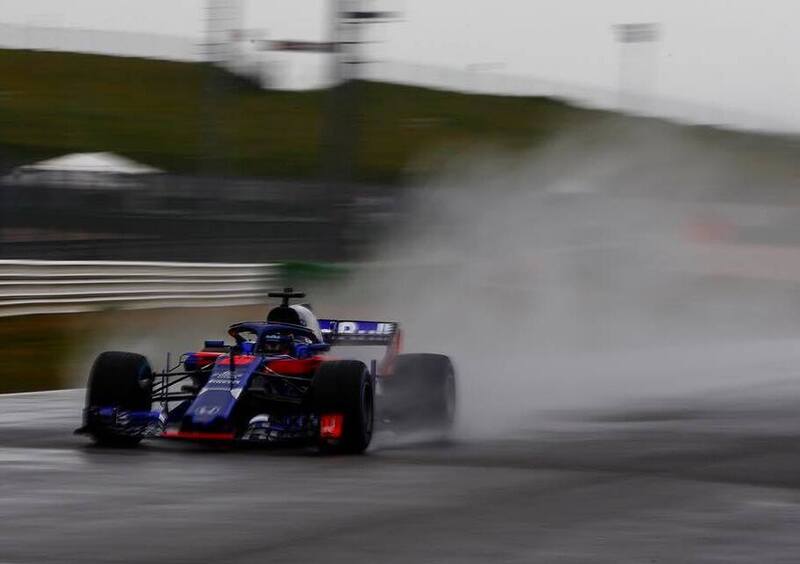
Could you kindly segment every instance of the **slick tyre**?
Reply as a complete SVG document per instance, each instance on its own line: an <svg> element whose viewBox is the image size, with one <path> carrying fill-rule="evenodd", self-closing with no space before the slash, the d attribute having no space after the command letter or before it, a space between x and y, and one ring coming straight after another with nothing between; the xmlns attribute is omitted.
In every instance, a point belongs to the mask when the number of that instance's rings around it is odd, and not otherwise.
<svg viewBox="0 0 800 564"><path fill-rule="evenodd" d="M145 356L133 353L110 351L101 353L96 359L92 367L89 379L86 398L87 414L94 408L114 408L133 411L150 411L152 402L153 372ZM88 419L85 424L89 433L98 445L123 447L136 445L140 442L141 437L120 434Z"/></svg>
<svg viewBox="0 0 800 564"><path fill-rule="evenodd" d="M388 407L397 419L412 427L417 426L431 428L441 431L449 431L454 422L456 413L456 376L453 364L449 357L441 354L420 353L399 355L395 361L393 373L381 383Z"/></svg>
<svg viewBox="0 0 800 564"><path fill-rule="evenodd" d="M312 387L312 399L314 411L321 416L328 414L339 414L343 416L341 434L339 438L320 438L320 448L325 453L356 454L363 453L369 445L372 437L374 421L374 390L373 383L366 366L361 361L343 360L325 362L320 365L315 375Z"/></svg>

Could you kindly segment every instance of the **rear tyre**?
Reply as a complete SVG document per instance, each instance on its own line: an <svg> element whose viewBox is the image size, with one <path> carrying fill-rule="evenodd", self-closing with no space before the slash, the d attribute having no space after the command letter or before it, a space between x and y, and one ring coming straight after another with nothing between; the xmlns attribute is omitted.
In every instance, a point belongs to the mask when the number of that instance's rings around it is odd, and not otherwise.
<svg viewBox="0 0 800 564"><path fill-rule="evenodd" d="M113 408L130 411L150 411L152 404L152 394L153 372L145 356L133 353L110 351L101 353L94 362L88 382L86 401L86 429L98 445L123 447L136 445L141 441L141 437L123 434L91 418L93 411L100 408Z"/></svg>
<svg viewBox="0 0 800 564"><path fill-rule="evenodd" d="M456 378L454 366L450 358L442 354L420 353L416 354L402 354L396 358L393 373L380 382L385 399L386 407L391 419L395 419L409 426L427 427L442 431L449 431L454 423L456 412Z"/></svg>
<svg viewBox="0 0 800 564"><path fill-rule="evenodd" d="M342 433L340 439L320 439L320 447L324 452L357 454L365 451L371 441L374 422L374 390L372 380L364 363L358 361L345 360L324 362L318 368L312 386L312 398L314 411L320 415L327 414L339 414L344 415Z"/></svg>

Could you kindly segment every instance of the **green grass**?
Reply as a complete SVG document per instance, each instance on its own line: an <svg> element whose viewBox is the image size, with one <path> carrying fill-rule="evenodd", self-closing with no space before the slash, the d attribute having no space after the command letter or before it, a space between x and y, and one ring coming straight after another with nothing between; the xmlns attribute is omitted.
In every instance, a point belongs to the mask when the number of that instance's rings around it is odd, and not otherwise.
<svg viewBox="0 0 800 564"><path fill-rule="evenodd" d="M0 50L0 169L76 151L112 151L175 173L207 173L290 178L310 178L320 176L323 109L331 103L328 91L291 92L265 91L209 65L70 53ZM469 155L472 149L490 147L515 154L550 140L567 130L578 130L584 145L637 144L625 131L645 123L647 135L675 131L731 158L747 177L795 175L799 143L793 138L729 132L707 127L683 127L652 119L624 117L614 113L582 109L548 98L477 95L374 82L357 83L359 134L354 177L362 181L401 182L412 174L436 170L438 156Z"/></svg>
<svg viewBox="0 0 800 564"><path fill-rule="evenodd" d="M64 380L65 368L71 364L73 356L73 349L86 330L75 323L75 316L60 316L38 316L0 318L0 356L3 360L0 364L0 393L56 389L63 387L68 384Z"/></svg>
<svg viewBox="0 0 800 564"><path fill-rule="evenodd" d="M68 53L0 50L0 149L8 165L75 151L113 151L172 172L217 172L241 175L304 178L320 174L320 135L326 91L292 92L263 91L207 65ZM360 131L356 176L361 180L398 181L426 154L490 145L513 149L529 148L571 123L601 119L604 113L582 110L545 98L515 98L464 94L364 81L357 85ZM213 74L217 94L209 95L207 86ZM203 157L210 152L219 155L213 163Z"/></svg>

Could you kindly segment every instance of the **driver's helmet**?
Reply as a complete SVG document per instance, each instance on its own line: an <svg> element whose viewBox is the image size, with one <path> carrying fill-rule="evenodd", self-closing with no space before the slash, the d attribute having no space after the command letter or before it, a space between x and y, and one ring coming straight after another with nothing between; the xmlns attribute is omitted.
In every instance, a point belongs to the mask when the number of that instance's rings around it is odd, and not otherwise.
<svg viewBox="0 0 800 564"><path fill-rule="evenodd" d="M270 311L267 317L267 322L301 326L309 329L314 336L315 342L322 342L323 338L317 318L311 310L309 305L304 305L297 304L289 306L281 305L274 308Z"/></svg>
<svg viewBox="0 0 800 564"><path fill-rule="evenodd" d="M305 305L295 304L295 305L288 306L296 312L300 322L299 324L304 327L311 330L318 342L322 342L323 338L319 323L314 313L311 311L310 306Z"/></svg>
<svg viewBox="0 0 800 564"><path fill-rule="evenodd" d="M272 333L264 336L262 347L263 352L272 355L290 355L293 350L293 338L291 334L279 333Z"/></svg>

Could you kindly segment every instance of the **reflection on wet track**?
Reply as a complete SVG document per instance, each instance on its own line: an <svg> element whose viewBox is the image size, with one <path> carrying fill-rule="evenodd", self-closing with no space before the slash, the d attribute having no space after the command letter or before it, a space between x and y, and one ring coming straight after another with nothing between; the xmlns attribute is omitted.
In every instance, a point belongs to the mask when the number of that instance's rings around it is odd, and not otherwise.
<svg viewBox="0 0 800 564"><path fill-rule="evenodd" d="M234 451L153 442L135 450L101 450L70 433L79 424L81 390L0 397L0 562L146 562L170 554L170 561L281 562L763 562L794 561L800 547L795 531L800 520L800 413L800 383L785 381L719 393L713 400L669 401L598 411L555 412L534 418L528 428L493 440L426 443L381 436L366 457L325 457L306 450Z"/></svg>

